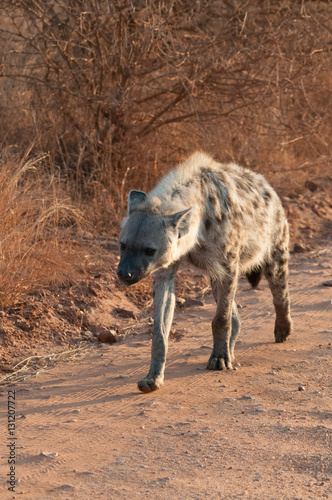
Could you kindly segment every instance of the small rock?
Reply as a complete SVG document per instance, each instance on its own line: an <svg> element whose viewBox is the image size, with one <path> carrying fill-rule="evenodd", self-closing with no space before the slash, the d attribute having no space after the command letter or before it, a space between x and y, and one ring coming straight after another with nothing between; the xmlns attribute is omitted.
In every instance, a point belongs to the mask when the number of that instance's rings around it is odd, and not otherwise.
<svg viewBox="0 0 332 500"><path fill-rule="evenodd" d="M185 303L185 299L181 297L177 297L176 300L176 305L179 307L183 307L184 303Z"/></svg>
<svg viewBox="0 0 332 500"><path fill-rule="evenodd" d="M241 364L240 363L236 363L235 366L237 367L241 367Z"/></svg>
<svg viewBox="0 0 332 500"><path fill-rule="evenodd" d="M295 243L294 245L293 252L296 253L301 253L310 252L311 250L311 248L298 243Z"/></svg>
<svg viewBox="0 0 332 500"><path fill-rule="evenodd" d="M135 313L133 311L127 310L123 308L114 308L113 311L114 314L120 317L124 318L128 318L137 319L137 317Z"/></svg>
<svg viewBox="0 0 332 500"><path fill-rule="evenodd" d="M327 286L332 287L332 280L326 280L328 281L324 281L323 284L323 285Z"/></svg>
<svg viewBox="0 0 332 500"><path fill-rule="evenodd" d="M312 181L308 180L305 183L305 188L309 189L310 191L315 192L319 187L319 185Z"/></svg>
<svg viewBox="0 0 332 500"><path fill-rule="evenodd" d="M60 304L59 304L56 306L58 310L63 310L64 308L64 306Z"/></svg>
<svg viewBox="0 0 332 500"><path fill-rule="evenodd" d="M17 326L22 330L26 332L30 332L34 327L34 325L29 325L26 321L22 320L23 321L17 321Z"/></svg>
<svg viewBox="0 0 332 500"><path fill-rule="evenodd" d="M100 332L97 337L100 342L106 343L110 343L112 344L117 342L117 338L115 335L116 332L113 330L104 330Z"/></svg>
<svg viewBox="0 0 332 500"><path fill-rule="evenodd" d="M172 328L170 332L170 338L179 341L185 335L186 331L185 329L178 329L176 330ZM150 329L151 331L151 326Z"/></svg>
<svg viewBox="0 0 332 500"><path fill-rule="evenodd" d="M51 458L54 458L58 456L58 454L59 453L55 452L43 451L45 452L41 452L40 455L43 456Z"/></svg>
<svg viewBox="0 0 332 500"><path fill-rule="evenodd" d="M102 289L101 285L98 283L91 283L93 284L89 284L88 289L88 293L96 297L98 296L98 291L99 293Z"/></svg>
<svg viewBox="0 0 332 500"><path fill-rule="evenodd" d="M305 391L305 386L301 385L298 386L298 391Z"/></svg>
<svg viewBox="0 0 332 500"><path fill-rule="evenodd" d="M82 236L83 239L91 239L93 238L93 234L91 232L87 231L83 231Z"/></svg>
<svg viewBox="0 0 332 500"><path fill-rule="evenodd" d="M12 372L14 371L12 367L10 365L6 364L2 364L1 363L0 368L3 372Z"/></svg>
<svg viewBox="0 0 332 500"><path fill-rule="evenodd" d="M91 331L90 330L86 330L83 335L88 338L94 338L96 334L95 334Z"/></svg>
<svg viewBox="0 0 332 500"><path fill-rule="evenodd" d="M126 374L121 374L117 377L120 378L130 378L130 376Z"/></svg>
<svg viewBox="0 0 332 500"><path fill-rule="evenodd" d="M186 298L182 306L183 307L189 307L198 306L200 307L204 306L204 302L200 300L191 298Z"/></svg>
<svg viewBox="0 0 332 500"><path fill-rule="evenodd" d="M74 304L70 306L70 309L74 311L80 311L80 308L78 307Z"/></svg>

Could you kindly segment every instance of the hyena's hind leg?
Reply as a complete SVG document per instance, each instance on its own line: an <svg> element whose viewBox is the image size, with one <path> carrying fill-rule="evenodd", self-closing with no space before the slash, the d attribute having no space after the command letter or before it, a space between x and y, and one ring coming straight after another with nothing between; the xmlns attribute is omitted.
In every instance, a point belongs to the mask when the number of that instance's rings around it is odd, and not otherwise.
<svg viewBox="0 0 332 500"><path fill-rule="evenodd" d="M232 363L234 359L234 346L237 335L239 331L239 321L234 304L235 294L237 286L238 274L238 267L236 266L230 267L227 277L219 281L214 281L212 284L213 293L217 303L217 309L216 314L212 322L213 344L212 352L206 367L211 370L217 370L232 369Z"/></svg>
<svg viewBox="0 0 332 500"><path fill-rule="evenodd" d="M288 264L289 258L288 253L288 249L285 245L281 244L276 246L271 255L270 261L265 265L264 272L269 284L273 297L273 301L276 313L276 317L274 333L275 337L275 342L279 343L284 342L291 333L292 329L292 322L290 314L290 305L288 283Z"/></svg>
<svg viewBox="0 0 332 500"><path fill-rule="evenodd" d="M232 310L231 333L229 343L229 347L231 362L233 363L235 359L234 350L237 338L240 332L241 322L240 315L239 317L237 306L235 301L233 301ZM214 298L217 304L218 302L218 291L217 282L214 282L211 278L211 285Z"/></svg>

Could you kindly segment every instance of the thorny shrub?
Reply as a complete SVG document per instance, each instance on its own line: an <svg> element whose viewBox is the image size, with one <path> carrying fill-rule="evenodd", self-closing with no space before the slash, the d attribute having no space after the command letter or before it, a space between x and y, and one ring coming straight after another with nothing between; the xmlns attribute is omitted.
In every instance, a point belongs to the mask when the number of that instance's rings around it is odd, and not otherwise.
<svg viewBox="0 0 332 500"><path fill-rule="evenodd" d="M200 147L223 161L235 161L265 173L276 182L303 181L303 176L323 175L330 168L331 152L329 138L331 133L330 106L332 76L330 34L332 15L330 2L304 0L248 0L241 2L230 0L86 0L79 2L72 0L4 0L1 4L1 16L2 135L4 144L28 145L34 139L36 152L47 151L78 192L90 195L113 215L124 208L126 194L131 187L148 189L162 173L189 152Z"/></svg>
<svg viewBox="0 0 332 500"><path fill-rule="evenodd" d="M16 302L22 295L37 288L70 280L75 268L66 226L76 224L80 216L63 194L61 186L65 180L67 195L73 195L89 208L88 213L98 231L101 226L97 221L118 221L125 208L127 191L131 188L148 190L164 172L193 150L201 148L222 161L234 161L262 172L280 189L284 184L289 187L330 173L331 155L331 3L323 0L244 0L82 0L2 0L0 7L0 141L2 152L0 170L0 306L5 307Z"/></svg>

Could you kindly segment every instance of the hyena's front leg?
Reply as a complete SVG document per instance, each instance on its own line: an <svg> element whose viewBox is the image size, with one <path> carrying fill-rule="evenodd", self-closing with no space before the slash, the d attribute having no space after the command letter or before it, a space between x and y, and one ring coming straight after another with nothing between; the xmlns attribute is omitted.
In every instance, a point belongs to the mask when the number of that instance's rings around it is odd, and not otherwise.
<svg viewBox="0 0 332 500"><path fill-rule="evenodd" d="M213 349L207 365L207 369L215 370L232 369L232 363L234 359L234 349L235 341L240 329L240 324L234 300L237 284L238 274L238 270L234 269L223 281L215 281L212 283L213 291L217 304L217 310L216 315L212 322L213 342Z"/></svg>
<svg viewBox="0 0 332 500"><path fill-rule="evenodd" d="M231 359L233 363L235 359L234 351L236 342L236 340L240 332L241 325L241 321L235 301L233 302L232 317L232 331L230 341L230 349Z"/></svg>
<svg viewBox="0 0 332 500"><path fill-rule="evenodd" d="M154 288L154 329L152 343L152 350L150 370L147 376L137 383L140 391L147 393L155 390L159 388L163 385L165 365L168 346L168 338L173 318L175 303L175 275L179 264L175 264L166 269L163 269L155 273Z"/></svg>

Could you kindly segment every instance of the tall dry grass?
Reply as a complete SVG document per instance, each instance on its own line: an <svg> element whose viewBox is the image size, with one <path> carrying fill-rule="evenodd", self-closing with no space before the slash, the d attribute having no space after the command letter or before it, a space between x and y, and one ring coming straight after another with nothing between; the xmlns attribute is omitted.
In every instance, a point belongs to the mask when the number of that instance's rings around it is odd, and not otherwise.
<svg viewBox="0 0 332 500"><path fill-rule="evenodd" d="M6 308L11 306L21 299L23 295L49 285L60 285L73 279L77 271L77 266L74 259L75 255L68 239L68 231L72 231L74 226L81 222L81 214L78 209L72 206L68 198L63 193L59 182L54 173L45 174L45 163L47 159L42 156L28 160L27 155L20 158L13 156L0 158L0 308Z"/></svg>

